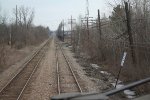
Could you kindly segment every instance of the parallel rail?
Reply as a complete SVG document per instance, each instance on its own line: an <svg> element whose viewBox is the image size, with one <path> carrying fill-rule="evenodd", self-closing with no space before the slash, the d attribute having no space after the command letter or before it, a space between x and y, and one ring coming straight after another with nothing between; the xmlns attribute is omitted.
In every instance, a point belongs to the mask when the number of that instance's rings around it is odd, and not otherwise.
<svg viewBox="0 0 150 100"><path fill-rule="evenodd" d="M46 45L49 43L49 39L40 49L36 51L30 59L25 63L24 64L22 69L13 77L12 78L0 91L0 100L19 100L31 78L39 64L43 57L46 49Z"/></svg>
<svg viewBox="0 0 150 100"><path fill-rule="evenodd" d="M71 66L71 64L67 58L63 50L63 49L59 43L57 48L56 46L56 57L57 63L56 61L57 69L57 82L58 86L57 84L58 93L60 94L61 92L61 88L60 75L59 66L60 68L58 57L58 47L59 47L62 54L65 60L68 67L69 67L70 71L72 74L73 78L75 81L75 83L78 89L78 92L82 93L83 90L82 89L76 76Z"/></svg>
<svg viewBox="0 0 150 100"><path fill-rule="evenodd" d="M56 65L57 69L56 67L57 71L57 86L58 94L62 93L61 92L60 85L60 80L59 67L58 54L58 49L57 51L58 48L56 46L56 53L55 51L56 55L55 53L56 57Z"/></svg>

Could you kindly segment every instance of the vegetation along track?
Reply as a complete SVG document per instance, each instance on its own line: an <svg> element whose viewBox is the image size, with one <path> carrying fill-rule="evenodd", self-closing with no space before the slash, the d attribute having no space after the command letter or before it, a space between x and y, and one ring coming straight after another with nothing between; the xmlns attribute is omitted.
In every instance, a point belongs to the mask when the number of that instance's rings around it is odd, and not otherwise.
<svg viewBox="0 0 150 100"><path fill-rule="evenodd" d="M77 78L75 74L74 73L73 68L72 70L71 64L67 58L63 50L63 49L59 43L57 41L56 50L56 57L57 73L57 87L59 95L61 93L77 92L81 92L82 94L82 90Z"/></svg>
<svg viewBox="0 0 150 100"><path fill-rule="evenodd" d="M29 83L30 80L37 67L42 59L44 55L46 50L47 50L47 45L48 45L50 40L48 40L40 49L36 51L33 55L23 66L22 70L17 73L0 91L0 100L19 100L23 93L25 88L26 88L28 83Z"/></svg>

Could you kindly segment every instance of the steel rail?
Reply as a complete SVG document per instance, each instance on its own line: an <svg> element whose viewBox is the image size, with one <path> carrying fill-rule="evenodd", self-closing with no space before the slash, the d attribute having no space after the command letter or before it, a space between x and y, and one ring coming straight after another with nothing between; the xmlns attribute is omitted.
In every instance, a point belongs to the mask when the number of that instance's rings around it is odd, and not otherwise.
<svg viewBox="0 0 150 100"><path fill-rule="evenodd" d="M6 87L10 84L11 84L12 81L15 80L16 77L20 75L18 74L22 74L21 73L27 66L38 54L46 45L47 43L48 45L49 40L49 38L46 42L40 49L36 50L34 54L30 57L28 61L26 61L22 66L24 67L14 75L6 84L0 91L0 93L2 93ZM17 99L18 100L19 100L19 99L23 92L25 88L27 86L25 86L24 86L19 95ZM33 75L33 71L35 71L35 68L34 68L30 75L30 76L27 81L25 84L26 85L27 85L28 81L29 83L29 78L31 78L31 75ZM42 56L38 62L39 63L42 58ZM34 67L37 67L37 63L36 66ZM43 55L44 55L44 54L43 53Z"/></svg>
<svg viewBox="0 0 150 100"><path fill-rule="evenodd" d="M56 52L55 51L56 60L57 72L57 86L58 94L60 94L60 80L59 67L58 54L58 50L57 49L58 49L56 45Z"/></svg>
<svg viewBox="0 0 150 100"><path fill-rule="evenodd" d="M21 100L20 99L24 91L32 77L36 70L41 61L44 56L44 53L41 58L40 58L32 72L25 85L19 95L17 99L17 100Z"/></svg>
<svg viewBox="0 0 150 100"><path fill-rule="evenodd" d="M66 61L69 68L71 72L76 83L80 93L82 93L83 92L81 87L77 79L76 75L75 75L73 70L72 69L71 65L69 61L64 53L63 49L60 44L58 44L62 53L64 58L65 58L65 62Z"/></svg>
<svg viewBox="0 0 150 100"><path fill-rule="evenodd" d="M13 79L22 71L31 60L35 57L44 46L49 40L47 40L47 41L40 49L36 50L34 54L30 57L28 61L27 61L22 65L23 67L20 71L11 78L6 84L0 91L0 93L4 90L5 86L6 88L8 84L10 84Z"/></svg>
<svg viewBox="0 0 150 100"><path fill-rule="evenodd" d="M6 84L0 91L0 94L8 85L9 84L10 84L15 77L21 72L32 59L36 56L39 51L36 51L33 55L28 61L23 64L23 68L16 74L9 80Z"/></svg>

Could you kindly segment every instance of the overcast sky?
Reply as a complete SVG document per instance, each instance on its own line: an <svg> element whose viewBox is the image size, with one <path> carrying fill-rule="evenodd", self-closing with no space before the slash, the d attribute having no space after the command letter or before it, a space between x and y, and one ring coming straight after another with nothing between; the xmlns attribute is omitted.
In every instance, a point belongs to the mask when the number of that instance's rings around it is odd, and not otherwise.
<svg viewBox="0 0 150 100"><path fill-rule="evenodd" d="M49 26L50 29L53 30L57 29L58 25L63 19L67 22L71 15L75 18L77 19L79 15L85 15L86 11L86 0L0 0L0 4L1 12L6 14L7 16L12 17L12 9L15 8L16 5L20 6L23 5L26 7L28 7L34 9L35 13L34 24L37 25ZM107 16L111 13L112 7L109 6L108 1L112 2L114 0L89 0L89 4L90 16L95 17L97 16L97 9L100 9L101 13L102 14L106 13Z"/></svg>

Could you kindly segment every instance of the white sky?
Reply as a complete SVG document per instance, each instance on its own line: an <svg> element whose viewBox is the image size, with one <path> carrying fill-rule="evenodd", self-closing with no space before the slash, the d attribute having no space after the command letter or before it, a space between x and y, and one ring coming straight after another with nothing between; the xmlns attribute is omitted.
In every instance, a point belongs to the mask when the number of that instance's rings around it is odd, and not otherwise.
<svg viewBox="0 0 150 100"><path fill-rule="evenodd" d="M79 15L83 15L84 16L86 12L86 0L0 0L0 4L1 12L2 12L7 15L7 16L12 17L13 7L14 9L16 5L20 6L23 5L26 7L28 7L34 9L35 13L34 24L37 25L50 26L48 27L52 30L56 30L58 26L58 24L64 19L66 23L72 14L74 19L75 18L77 19ZM95 17L96 19L97 15L97 9L100 9L101 13L102 14L106 13L107 17L110 13L111 15L112 8L108 3L108 1L113 3L114 0L89 0L89 4L90 16Z"/></svg>

